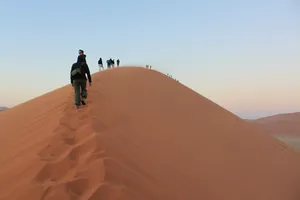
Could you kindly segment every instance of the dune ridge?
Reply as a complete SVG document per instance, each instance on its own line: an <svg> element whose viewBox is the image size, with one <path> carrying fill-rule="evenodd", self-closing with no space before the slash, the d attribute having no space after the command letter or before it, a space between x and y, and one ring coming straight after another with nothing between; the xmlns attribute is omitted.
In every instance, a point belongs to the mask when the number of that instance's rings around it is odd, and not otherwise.
<svg viewBox="0 0 300 200"><path fill-rule="evenodd" d="M73 109L73 92L71 87L67 86L37 98L15 108L10 109L0 115L0 125L1 129L0 140L1 147L0 156L0 199L11 200L22 199L39 200L66 199L75 200L154 199L163 200L170 199L247 200L259 199L286 200L295 200L300 198L298 188L300 181L299 164L299 156L287 146L257 129L219 106L170 78L156 71L133 67L126 67L107 70L93 75L93 86L88 88L88 105L77 111Z"/></svg>

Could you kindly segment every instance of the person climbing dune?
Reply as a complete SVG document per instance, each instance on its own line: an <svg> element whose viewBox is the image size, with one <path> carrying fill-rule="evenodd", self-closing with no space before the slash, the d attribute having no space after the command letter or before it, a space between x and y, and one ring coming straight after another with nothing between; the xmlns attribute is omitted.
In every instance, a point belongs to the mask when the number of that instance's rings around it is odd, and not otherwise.
<svg viewBox="0 0 300 200"><path fill-rule="evenodd" d="M110 67L114 68L114 61L111 57L109 60L109 63Z"/></svg>
<svg viewBox="0 0 300 200"><path fill-rule="evenodd" d="M108 69L111 68L111 61L109 60L105 61L107 62L107 67Z"/></svg>
<svg viewBox="0 0 300 200"><path fill-rule="evenodd" d="M101 71L101 69L104 70L102 59L101 57L98 61L99 71Z"/></svg>
<svg viewBox="0 0 300 200"><path fill-rule="evenodd" d="M86 74L88 77L90 87L92 82L92 81L89 68L87 64L86 63L85 57L83 55L79 55L77 58L77 62L72 65L70 74L71 82L72 85L74 89L74 92L75 108L79 109L78 108L82 105L86 105L87 92L86 85L87 81Z"/></svg>

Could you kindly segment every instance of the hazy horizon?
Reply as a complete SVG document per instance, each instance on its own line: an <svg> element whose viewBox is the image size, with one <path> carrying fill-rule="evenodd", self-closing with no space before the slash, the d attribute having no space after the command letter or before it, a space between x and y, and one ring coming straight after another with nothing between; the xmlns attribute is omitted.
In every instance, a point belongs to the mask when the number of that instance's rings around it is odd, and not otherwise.
<svg viewBox="0 0 300 200"><path fill-rule="evenodd" d="M111 1L100 1L93 0L85 2L74 0L43 2L30 0L25 2L9 1L2 2L1 35L1 52L2 63L0 67L3 74L0 86L1 95L0 106L6 106L11 107L46 93L70 83L69 74L72 63L76 61L78 50L83 48L87 55L87 61L92 73L98 71L97 61L102 56L104 63L108 58L121 59L121 65L144 65L149 64L159 71L171 74L182 83L230 111L243 118L256 118L281 113L300 111L300 67L300 3L295 1L288 1L270 0L245 2L234 0L225 2L220 0L210 1L202 1L190 0L184 1L156 0L149 2L143 2L135 0L123 1L119 0Z"/></svg>

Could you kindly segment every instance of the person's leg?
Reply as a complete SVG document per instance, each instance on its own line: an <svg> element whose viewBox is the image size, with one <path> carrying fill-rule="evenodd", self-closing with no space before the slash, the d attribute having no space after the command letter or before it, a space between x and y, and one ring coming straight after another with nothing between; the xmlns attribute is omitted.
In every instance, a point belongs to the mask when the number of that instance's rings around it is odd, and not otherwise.
<svg viewBox="0 0 300 200"><path fill-rule="evenodd" d="M82 80L80 81L81 89L81 95L82 99L81 97L81 102L84 106L86 103L87 94L86 83L87 81L86 80Z"/></svg>
<svg viewBox="0 0 300 200"><path fill-rule="evenodd" d="M73 82L74 92L74 98L75 106L78 108L80 105L80 99L81 101L80 96L80 82L78 80L74 80Z"/></svg>

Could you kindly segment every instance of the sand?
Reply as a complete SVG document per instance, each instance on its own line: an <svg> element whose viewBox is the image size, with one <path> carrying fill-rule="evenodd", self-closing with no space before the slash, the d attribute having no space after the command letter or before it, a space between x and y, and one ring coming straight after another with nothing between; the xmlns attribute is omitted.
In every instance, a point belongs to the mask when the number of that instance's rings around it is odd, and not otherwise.
<svg viewBox="0 0 300 200"><path fill-rule="evenodd" d="M300 169L299 156L284 144L176 81L156 71L143 68L126 67L107 70L93 75L93 86L88 88L88 105L77 111L73 107L73 92L71 87L67 86L0 113L0 200L6 200L114 200L186 200L300 200Z"/></svg>
<svg viewBox="0 0 300 200"><path fill-rule="evenodd" d="M262 130L270 134L290 146L295 150L300 153L300 112L295 112L297 113L288 113L275 115L261 118L255 120L251 120L247 121L249 122L257 127L257 128Z"/></svg>
<svg viewBox="0 0 300 200"><path fill-rule="evenodd" d="M296 112L298 113L289 113L276 115L262 118L255 120L249 121L252 123L256 126L272 134L284 134L289 135L300 136L300 112Z"/></svg>

